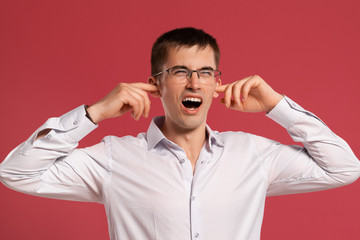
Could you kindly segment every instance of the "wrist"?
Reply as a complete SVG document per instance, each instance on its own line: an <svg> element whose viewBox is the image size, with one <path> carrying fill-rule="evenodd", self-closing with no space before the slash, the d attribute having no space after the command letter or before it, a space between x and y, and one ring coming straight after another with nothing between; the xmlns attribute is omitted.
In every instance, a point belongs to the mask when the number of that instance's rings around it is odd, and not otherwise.
<svg viewBox="0 0 360 240"><path fill-rule="evenodd" d="M275 93L275 94L272 100L270 105L266 107L265 111L267 115L280 101L284 98L284 96L276 92Z"/></svg>
<svg viewBox="0 0 360 240"><path fill-rule="evenodd" d="M85 105L86 116L89 120L95 124L98 124L102 119L100 118L100 114L96 113L98 112L94 106L95 105L89 105L91 106Z"/></svg>

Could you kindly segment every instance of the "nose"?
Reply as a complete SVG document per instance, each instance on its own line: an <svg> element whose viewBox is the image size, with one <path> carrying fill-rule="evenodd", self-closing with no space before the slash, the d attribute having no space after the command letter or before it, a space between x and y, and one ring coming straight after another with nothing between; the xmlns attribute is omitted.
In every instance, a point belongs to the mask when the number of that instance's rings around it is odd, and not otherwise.
<svg viewBox="0 0 360 240"><path fill-rule="evenodd" d="M195 70L191 70L193 71L189 72L188 79L187 87L192 89L196 89L195 90L200 88L200 82L199 73ZM193 74L194 73L196 74Z"/></svg>
<svg viewBox="0 0 360 240"><path fill-rule="evenodd" d="M187 75L188 79L191 79L194 72L195 72L197 77L200 78L199 72L196 70L189 70L188 73L188 77Z"/></svg>

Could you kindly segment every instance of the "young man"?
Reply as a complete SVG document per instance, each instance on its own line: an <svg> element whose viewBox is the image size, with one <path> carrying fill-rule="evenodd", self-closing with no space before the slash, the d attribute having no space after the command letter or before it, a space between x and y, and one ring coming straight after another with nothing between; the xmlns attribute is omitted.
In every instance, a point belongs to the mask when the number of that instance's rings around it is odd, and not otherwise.
<svg viewBox="0 0 360 240"><path fill-rule="evenodd" d="M12 151L0 167L1 179L4 184L18 191L45 197L104 203L107 214L111 239L225 239L238 240L259 239L265 200L265 196L306 192L328 189L351 183L359 177L360 164L347 144L314 115L275 91L260 76L251 76L227 85L221 85L218 67L220 53L215 39L201 30L190 28L174 30L164 34L155 42L152 52L152 74L147 83L121 83L105 97L89 107L81 106L58 118L51 118L25 142ZM303 143L304 147L282 145L271 140L249 134L237 132L214 132L206 124L207 114L213 98L224 94L222 101L227 108L247 112L266 112L268 116L286 129L295 141ZM134 137L106 137L100 144L84 149L76 149L77 143L104 119L118 117L129 111L137 121L141 116L147 117L150 110L150 101L148 93L161 99L166 116L154 118L147 132Z"/></svg>

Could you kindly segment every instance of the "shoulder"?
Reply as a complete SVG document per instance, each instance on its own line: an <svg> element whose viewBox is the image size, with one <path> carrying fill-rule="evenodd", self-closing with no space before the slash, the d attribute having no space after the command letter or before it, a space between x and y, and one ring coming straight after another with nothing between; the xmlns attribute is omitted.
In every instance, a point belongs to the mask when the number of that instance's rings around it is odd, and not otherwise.
<svg viewBox="0 0 360 240"><path fill-rule="evenodd" d="M234 131L216 132L215 130L214 135L225 143L225 142L244 141L256 141L256 139L261 138L263 137L259 136L258 136L254 134L238 131Z"/></svg>
<svg viewBox="0 0 360 240"><path fill-rule="evenodd" d="M215 136L223 143L226 148L229 147L233 148L235 147L239 149L239 146L246 146L247 149L251 149L256 151L258 152L262 152L275 144L275 145L279 144L278 142L268 138L261 136L249 133L238 131L228 131L224 132L215 132Z"/></svg>
<svg viewBox="0 0 360 240"><path fill-rule="evenodd" d="M129 135L120 137L116 136L106 136L102 141L107 149L112 148L132 148L143 149L147 149L147 145L146 134L144 133L139 133L137 136L133 136Z"/></svg>

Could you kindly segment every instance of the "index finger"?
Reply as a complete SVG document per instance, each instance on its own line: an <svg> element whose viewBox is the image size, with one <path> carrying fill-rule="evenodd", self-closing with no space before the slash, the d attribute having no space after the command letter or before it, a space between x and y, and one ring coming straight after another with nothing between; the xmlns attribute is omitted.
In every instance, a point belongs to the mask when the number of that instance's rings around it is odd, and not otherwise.
<svg viewBox="0 0 360 240"><path fill-rule="evenodd" d="M221 85L216 87L215 90L215 92L219 92L217 93L224 92L225 91L228 85L229 84L224 84L226 85Z"/></svg>
<svg viewBox="0 0 360 240"><path fill-rule="evenodd" d="M132 84L133 86L141 89L148 92L158 92L158 87L155 85L147 83L137 82L139 83L134 83Z"/></svg>

